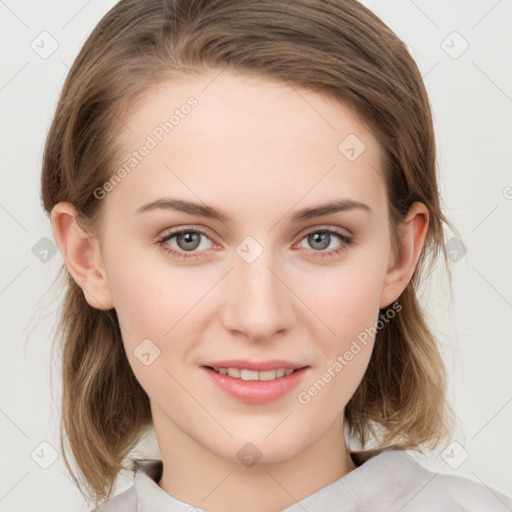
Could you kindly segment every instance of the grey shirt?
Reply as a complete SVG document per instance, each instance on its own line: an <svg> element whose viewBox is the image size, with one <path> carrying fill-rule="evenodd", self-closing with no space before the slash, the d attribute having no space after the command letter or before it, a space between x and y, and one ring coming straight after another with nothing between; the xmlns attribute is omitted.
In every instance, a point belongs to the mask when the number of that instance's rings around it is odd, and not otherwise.
<svg viewBox="0 0 512 512"><path fill-rule="evenodd" d="M424 468L402 450L394 448L387 448L383 450L351 452L351 456L357 468L341 478L285 509L281 512L433 512L456 512L460 511L489 512L503 512L512 511L512 499L484 485L465 478L435 473ZM203 510L180 501L167 493L157 485L162 473L162 461L158 459L143 459L134 462L135 471L134 485L91 512L203 512Z"/></svg>

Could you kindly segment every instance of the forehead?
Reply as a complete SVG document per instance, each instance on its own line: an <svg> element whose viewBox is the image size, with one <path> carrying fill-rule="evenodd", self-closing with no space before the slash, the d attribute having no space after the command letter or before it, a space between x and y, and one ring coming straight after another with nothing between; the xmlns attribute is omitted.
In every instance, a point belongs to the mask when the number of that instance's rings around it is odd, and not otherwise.
<svg viewBox="0 0 512 512"><path fill-rule="evenodd" d="M385 207L386 200L381 165L381 148L372 134L346 106L323 95L288 83L224 71L197 75L182 75L150 87L134 103L123 120L125 128L119 135L125 157L118 167L125 166L125 176L108 196L108 202L133 211L143 203L165 195L201 201L231 211L239 207L247 209L255 203L273 205L277 214L301 201L300 206L342 197L373 204L376 208Z"/></svg>

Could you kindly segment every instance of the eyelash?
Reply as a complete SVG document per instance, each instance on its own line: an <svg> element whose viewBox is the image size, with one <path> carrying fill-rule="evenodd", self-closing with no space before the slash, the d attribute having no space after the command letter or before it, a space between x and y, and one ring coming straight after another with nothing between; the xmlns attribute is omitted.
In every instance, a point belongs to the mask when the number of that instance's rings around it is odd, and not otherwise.
<svg viewBox="0 0 512 512"><path fill-rule="evenodd" d="M171 254L175 257L188 260L201 257L200 253L182 251L178 251L171 248L165 243L167 242L176 236L185 233L199 233L210 239L207 233L199 229L196 228L192 229L183 229L177 230L159 238L156 243L166 252ZM315 229L303 235L300 240L301 241L309 235L317 233L325 233L339 237L343 243L336 249L328 251L313 251L312 259L319 257L323 258L328 257L333 257L338 255L353 243L353 237L350 237L334 229Z"/></svg>

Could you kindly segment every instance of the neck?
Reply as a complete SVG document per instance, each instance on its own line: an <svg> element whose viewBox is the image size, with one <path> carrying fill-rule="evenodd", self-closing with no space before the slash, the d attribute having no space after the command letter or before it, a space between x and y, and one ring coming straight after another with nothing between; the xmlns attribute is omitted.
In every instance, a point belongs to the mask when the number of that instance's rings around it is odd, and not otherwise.
<svg viewBox="0 0 512 512"><path fill-rule="evenodd" d="M290 506L346 475L356 468L346 448L342 415L340 415L327 431L318 439L301 452L288 459L275 462L259 462L251 467L221 457L187 435L173 424L155 422L155 430L163 460L163 473L158 485L166 492L178 500L198 508L214 511L235 512L242 510L250 510L254 512L264 512L281 510Z"/></svg>

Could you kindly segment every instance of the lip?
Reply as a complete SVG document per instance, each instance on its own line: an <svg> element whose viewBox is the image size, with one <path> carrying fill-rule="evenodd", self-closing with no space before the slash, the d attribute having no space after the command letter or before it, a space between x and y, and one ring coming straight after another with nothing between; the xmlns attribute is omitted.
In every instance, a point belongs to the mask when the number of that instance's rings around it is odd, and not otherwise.
<svg viewBox="0 0 512 512"><path fill-rule="evenodd" d="M218 373L207 366L200 367L212 380L214 384L227 394L245 403L256 404L265 404L276 400L289 393L300 384L309 368L309 366L301 367L289 375L278 378L271 381L246 381ZM236 365L228 366L222 366L227 362L223 362L219 367L224 367L241 368ZM282 365L278 368L290 368L291 366ZM267 362L267 364L275 365L275 362ZM276 369L277 367L274 366L266 369ZM211 366L217 366L218 362Z"/></svg>
<svg viewBox="0 0 512 512"><path fill-rule="evenodd" d="M218 368L233 368L246 369L256 371L260 371L273 370L282 368L286 369L290 368L296 370L304 367L308 365L300 363L284 360L275 359L263 361L256 361L237 359L235 360L229 360L209 362L203 364L202 366L206 366Z"/></svg>

